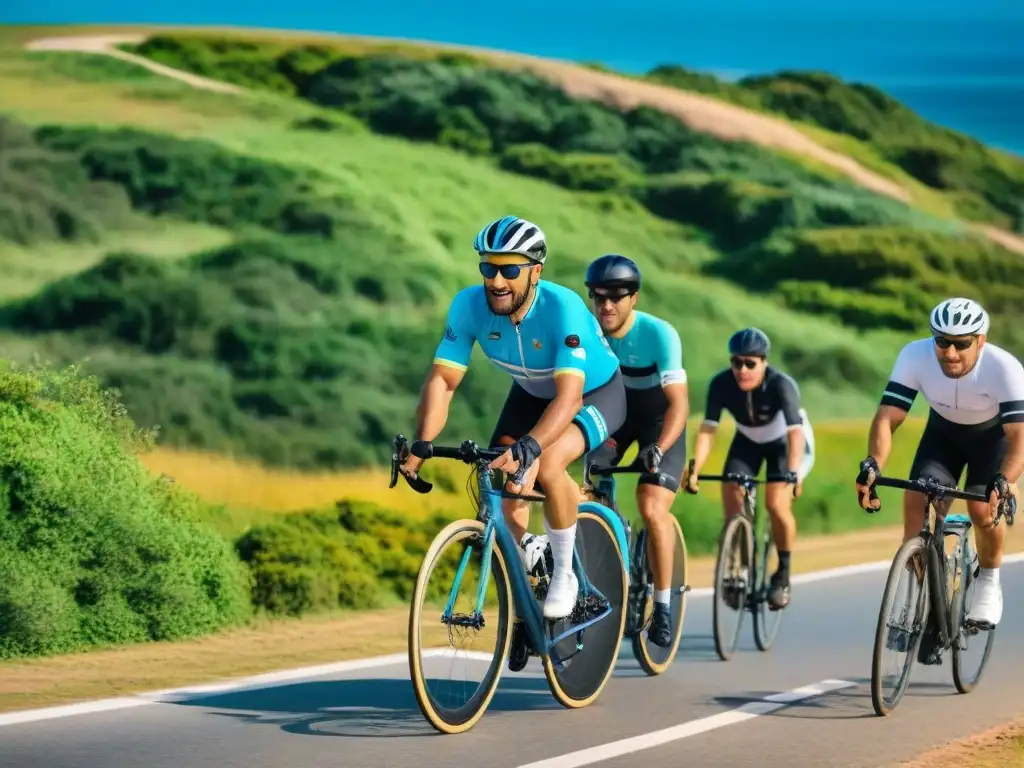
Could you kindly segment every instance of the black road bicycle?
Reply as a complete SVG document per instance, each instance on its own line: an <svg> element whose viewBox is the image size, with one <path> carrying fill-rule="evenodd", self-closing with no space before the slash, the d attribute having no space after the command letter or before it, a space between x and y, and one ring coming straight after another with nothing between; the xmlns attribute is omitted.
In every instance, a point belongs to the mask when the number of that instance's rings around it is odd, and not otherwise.
<svg viewBox="0 0 1024 768"><path fill-rule="evenodd" d="M731 659L736 650L745 612L749 611L753 616L753 630L756 646L761 651L768 651L776 639L781 623L782 611L774 609L768 601L769 586L768 565L774 556L777 563L770 525L766 519L757 513L757 486L763 482L749 475L738 473L725 473L720 475L699 475L697 480L739 484L743 490L743 510L727 522L721 534L714 578L713 626L716 652L723 661ZM730 631L726 623L735 616L736 626ZM689 468L692 473L694 464L691 459Z"/></svg>
<svg viewBox="0 0 1024 768"><path fill-rule="evenodd" d="M973 524L965 515L941 515L939 502L946 498L988 502L987 496L943 485L935 478L929 477L909 481L879 476L874 485L920 492L925 496L924 522L919 534L900 547L890 567L877 622L872 664L871 697L876 715L886 716L896 708L908 687L914 659L926 664L940 664L944 652L952 650L952 676L957 692L969 694L979 682L995 641L995 627L971 620L970 615L971 590L979 573L978 559L968 535ZM896 680L887 696L883 668L883 659L887 650L906 656L901 666L897 664ZM1011 498L999 505L993 525L1005 514L1007 525L1013 525L1017 499ZM981 651L975 672L967 657L969 651ZM909 577L905 597L900 599L900 582L904 573Z"/></svg>

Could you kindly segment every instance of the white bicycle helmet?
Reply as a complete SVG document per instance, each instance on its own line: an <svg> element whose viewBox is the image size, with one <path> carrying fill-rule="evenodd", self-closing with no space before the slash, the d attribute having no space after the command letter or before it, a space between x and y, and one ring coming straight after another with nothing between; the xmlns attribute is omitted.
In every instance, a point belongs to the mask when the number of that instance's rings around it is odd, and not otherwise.
<svg viewBox="0 0 1024 768"><path fill-rule="evenodd" d="M516 216L505 216L486 225L475 237L474 248L481 255L486 253L499 254L519 254L542 265L545 261L547 252L546 239L544 233L536 224Z"/></svg>
<svg viewBox="0 0 1024 768"><path fill-rule="evenodd" d="M989 317L986 311L975 301L961 297L945 299L934 307L930 314L930 325L933 333L954 336L976 335L987 334L989 327Z"/></svg>

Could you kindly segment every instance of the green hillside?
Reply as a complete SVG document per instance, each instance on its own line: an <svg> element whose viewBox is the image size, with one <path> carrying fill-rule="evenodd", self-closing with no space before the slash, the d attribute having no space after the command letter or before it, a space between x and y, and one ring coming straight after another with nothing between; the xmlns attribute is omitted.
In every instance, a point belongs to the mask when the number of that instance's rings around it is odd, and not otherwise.
<svg viewBox="0 0 1024 768"><path fill-rule="evenodd" d="M602 253L619 250L638 260L648 280L642 307L673 321L683 337L695 411L701 409L706 381L722 365L724 340L737 326L756 322L776 340L778 362L798 377L817 420L869 413L896 349L936 299L954 290L978 294L996 312L998 340L1020 350L1020 340L1007 331L1023 286L1020 257L966 233L962 223L924 213L766 149L698 134L669 116L643 106L623 114L604 105L572 99L536 76L496 69L466 57L356 56L319 47L160 37L136 49L163 62L256 89L243 95L208 94L118 61L84 54L5 52L0 76L9 98L3 130L17 140L5 160L19 185L6 187L0 257L11 263L80 244L94 254L77 270L27 270L39 280L33 291L23 280L0 312L7 347L18 354L39 350L60 361L89 357L89 368L120 389L133 415L144 425L159 424L164 444L226 450L299 467L356 465L384 459L389 434L407 427L448 298L476 278L470 240L481 224L508 211L534 219L548 231L552 256L546 276L580 290L584 265ZM486 434L507 385L497 370L474 366L453 414L449 436ZM140 238L133 229L174 225L213 241L167 259L160 237Z"/></svg>

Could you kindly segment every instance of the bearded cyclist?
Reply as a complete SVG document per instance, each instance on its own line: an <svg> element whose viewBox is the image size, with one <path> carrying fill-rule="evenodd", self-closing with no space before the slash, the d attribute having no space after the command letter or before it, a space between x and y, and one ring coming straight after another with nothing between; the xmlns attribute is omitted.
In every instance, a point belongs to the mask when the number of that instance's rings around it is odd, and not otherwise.
<svg viewBox="0 0 1024 768"><path fill-rule="evenodd" d="M686 492L695 493L699 490L698 476L710 453L723 408L733 416L737 430L727 455L723 473L741 473L756 477L762 464L766 465L765 499L779 561L778 569L772 577L767 601L773 610L784 609L790 602L790 558L796 535L796 523L792 510L792 499L800 494L803 482L814 463L813 434L806 412L802 409L798 386L791 377L768 364L770 342L765 333L756 328L747 328L734 333L728 343L731 367L718 373L709 384L704 420L694 445L694 456L686 482ZM743 488L734 484L724 484L722 491L722 501L727 520L742 510Z"/></svg>
<svg viewBox="0 0 1024 768"><path fill-rule="evenodd" d="M999 503L1017 494L1016 482L1024 471L1024 367L1012 354L986 340L990 321L984 309L972 300L958 297L945 300L934 307L930 315L931 336L908 343L898 355L871 426L867 457L862 461L856 483L859 505L872 513L882 506L873 484L890 456L893 433L904 421L919 392L931 408L910 472L911 480L928 475L949 486L955 486L966 467L965 491L986 494L988 502L967 501L967 509L975 528L980 570L970 618L981 625L997 626L1002 616L1002 593L999 580L1006 528L993 523ZM918 534L923 524L924 496L916 491L903 492L904 542ZM929 664L931 655L922 651L921 660Z"/></svg>
<svg viewBox="0 0 1024 768"><path fill-rule="evenodd" d="M566 468L587 451L601 444L624 421L626 404L620 367L585 303L573 290L539 279L548 253L544 232L534 223L508 215L484 226L474 240L484 284L465 288L454 297L448 313L447 324L419 400L415 439L431 441L445 428L450 401L468 366L474 342L479 343L485 355L514 379L490 440L490 447L512 443L490 466L509 474L507 490L519 494L529 493L537 480L545 492L545 525L554 563L543 610L544 618L560 619L569 615L576 603L578 586L572 567L579 489ZM503 514L513 536L522 546L529 520L529 507L526 501L503 499ZM423 461L412 455L403 462L402 473L414 478Z"/></svg>
<svg viewBox="0 0 1024 768"><path fill-rule="evenodd" d="M686 459L686 423L688 412L687 378L682 363L681 343L677 331L667 322L635 309L641 284L640 270L632 260L618 254L609 254L596 259L588 268L585 280L598 320L606 338L619 360L626 389L626 422L605 442L588 453L585 462L585 485L589 486L588 469L594 465L617 466L633 442L638 442L639 452L635 461L644 469L637 486L637 504L649 532L648 551L655 583L654 612L647 637L658 646L669 647L673 639L670 607L671 582L674 541L670 510L682 480Z"/></svg>

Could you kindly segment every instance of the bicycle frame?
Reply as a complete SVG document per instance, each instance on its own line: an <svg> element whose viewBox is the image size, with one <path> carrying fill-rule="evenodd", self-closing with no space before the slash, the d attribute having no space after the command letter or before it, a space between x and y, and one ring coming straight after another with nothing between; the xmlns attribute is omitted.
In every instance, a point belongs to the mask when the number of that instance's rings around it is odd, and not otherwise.
<svg viewBox="0 0 1024 768"><path fill-rule="evenodd" d="M471 441L466 441L456 450L432 446L430 455L441 458L451 458L474 464L480 498L477 519L484 524L481 564L482 573L476 599L472 621L482 625L484 603L491 573L491 560L495 541L505 561L516 616L524 621L528 641L537 655L549 656L556 667L563 668L563 662L554 651L555 646L570 635L577 634L577 650L581 649L582 634L585 629L609 615L612 609L609 605L598 615L571 627L549 641L546 636L544 617L520 558L520 548L511 535L501 510L501 501L505 493L494 487L488 463L502 452L478 449ZM626 536L621 517L602 505L588 501L577 508L581 511L590 511L602 518L610 527L621 546ZM471 548L466 548L458 567L442 618L443 623L451 623L453 610L463 575L471 557ZM594 596L603 601L606 597L588 580L577 550L574 546L573 566L583 597ZM403 436L396 438L396 450L393 456L393 482L397 473L397 463ZM543 501L542 497L511 495L524 500ZM429 492L431 484L420 481L425 490L412 486L420 492ZM629 574L624 558L620 558L628 584Z"/></svg>
<svg viewBox="0 0 1024 768"><path fill-rule="evenodd" d="M931 609L938 628L938 649L947 650L958 636L960 628L959 617L952 614L949 604L947 562L945 551L945 535L947 531L964 537L967 547L970 541L965 537L972 524L969 518L963 515L952 515L942 514L937 503L947 497L988 503L987 496L941 485L936 478L926 477L912 481L905 481L893 478L877 477L875 485L914 491L924 495L924 520L918 536L924 540L928 554L925 566L929 588ZM1009 526L1013 524L1016 508L1015 498L1009 505L1000 505L993 524L998 524L1000 518L1005 516ZM964 555L966 563L966 549Z"/></svg>

